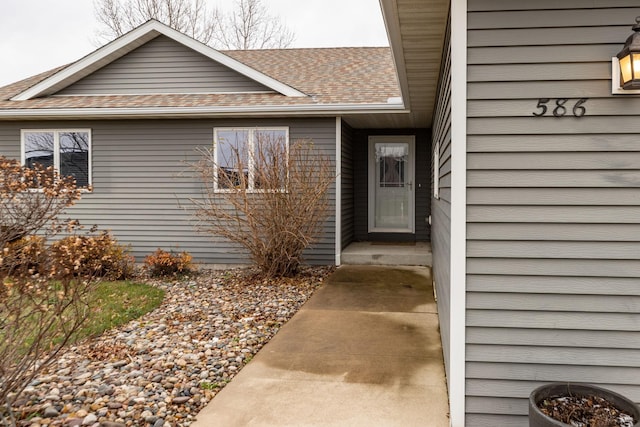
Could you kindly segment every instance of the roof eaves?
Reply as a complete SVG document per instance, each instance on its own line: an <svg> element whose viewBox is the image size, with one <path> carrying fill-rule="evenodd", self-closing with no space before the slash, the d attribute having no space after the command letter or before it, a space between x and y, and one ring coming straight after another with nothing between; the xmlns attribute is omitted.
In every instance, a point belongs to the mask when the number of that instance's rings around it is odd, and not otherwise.
<svg viewBox="0 0 640 427"><path fill-rule="evenodd" d="M405 64L404 54L402 44L398 11L395 1L391 0L380 0L380 3L383 15L383 20L385 24L392 54L394 59L393 63L399 83L400 88L403 100L407 100L407 105L410 105L410 97L409 86Z"/></svg>
<svg viewBox="0 0 640 427"><path fill-rule="evenodd" d="M296 89L270 77L220 52L155 20L151 20L146 23L127 33L56 73L12 97L11 101L25 101L41 96L50 95L72 84L156 37L162 34L234 70L286 96L293 97L305 97L306 95Z"/></svg>
<svg viewBox="0 0 640 427"><path fill-rule="evenodd" d="M0 119L33 119L56 118L123 118L170 117L191 118L217 116L263 116L287 114L292 116L307 115L311 116L318 115L367 114L376 113L405 113L409 111L401 103L397 103L397 99L390 99L388 103L370 104L338 104L304 105L261 106L221 107L217 106L197 107L142 107L120 108L62 108L20 109L10 109L0 110Z"/></svg>

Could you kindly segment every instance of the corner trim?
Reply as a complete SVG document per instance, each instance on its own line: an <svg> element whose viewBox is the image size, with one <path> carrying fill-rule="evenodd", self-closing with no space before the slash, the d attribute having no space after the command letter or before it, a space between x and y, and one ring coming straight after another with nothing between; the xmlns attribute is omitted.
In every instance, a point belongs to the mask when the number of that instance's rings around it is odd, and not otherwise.
<svg viewBox="0 0 640 427"><path fill-rule="evenodd" d="M466 390L466 239L466 207L467 109L467 0L451 0L451 153L451 216L450 299L451 303L450 314L450 367L449 371L450 421L452 427L464 427L466 412L465 402Z"/></svg>

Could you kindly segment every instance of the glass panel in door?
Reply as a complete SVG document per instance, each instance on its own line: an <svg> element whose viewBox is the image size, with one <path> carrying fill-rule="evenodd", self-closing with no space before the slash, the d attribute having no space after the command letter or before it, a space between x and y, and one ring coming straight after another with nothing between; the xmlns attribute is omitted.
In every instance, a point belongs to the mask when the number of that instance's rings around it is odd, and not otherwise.
<svg viewBox="0 0 640 427"><path fill-rule="evenodd" d="M410 201L411 193L411 185L408 143L384 142L376 142L374 146L375 154L375 163L374 168L375 172L374 191L375 206L374 215L374 229L406 231L411 229L410 217L411 213Z"/></svg>

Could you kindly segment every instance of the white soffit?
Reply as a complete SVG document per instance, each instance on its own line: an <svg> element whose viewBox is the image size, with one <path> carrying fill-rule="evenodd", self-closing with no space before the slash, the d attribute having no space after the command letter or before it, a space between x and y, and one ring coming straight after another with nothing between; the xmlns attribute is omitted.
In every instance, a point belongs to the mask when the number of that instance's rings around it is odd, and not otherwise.
<svg viewBox="0 0 640 427"><path fill-rule="evenodd" d="M410 127L430 127L434 109L439 78L443 44L449 9L449 0L380 0L383 15L395 63L403 99L411 112Z"/></svg>
<svg viewBox="0 0 640 427"><path fill-rule="evenodd" d="M217 62L286 96L295 97L305 97L305 94L262 73L226 55L155 20L151 20L111 42L26 90L14 96L11 100L20 101L53 94L85 77L160 35L164 35L189 48Z"/></svg>

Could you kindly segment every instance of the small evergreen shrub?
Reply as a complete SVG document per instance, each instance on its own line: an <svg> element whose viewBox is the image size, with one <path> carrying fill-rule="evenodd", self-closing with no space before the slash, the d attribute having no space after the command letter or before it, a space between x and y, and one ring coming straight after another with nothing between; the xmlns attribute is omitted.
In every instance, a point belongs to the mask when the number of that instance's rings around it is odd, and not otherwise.
<svg viewBox="0 0 640 427"><path fill-rule="evenodd" d="M193 270L192 257L189 253L185 251L178 253L172 251L168 252L159 248L153 253L145 258L144 263L151 276L156 277L160 277L175 276L188 273Z"/></svg>

